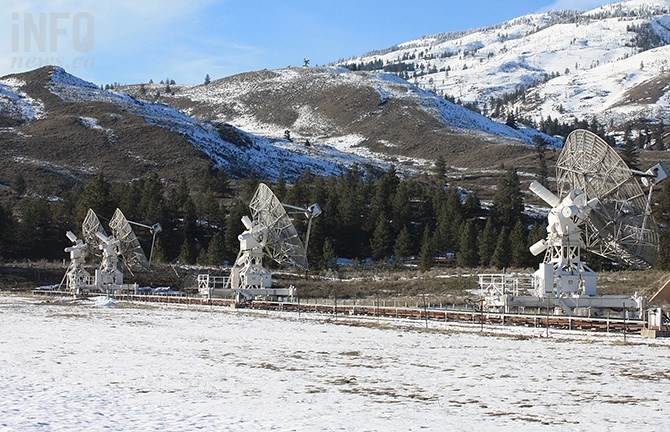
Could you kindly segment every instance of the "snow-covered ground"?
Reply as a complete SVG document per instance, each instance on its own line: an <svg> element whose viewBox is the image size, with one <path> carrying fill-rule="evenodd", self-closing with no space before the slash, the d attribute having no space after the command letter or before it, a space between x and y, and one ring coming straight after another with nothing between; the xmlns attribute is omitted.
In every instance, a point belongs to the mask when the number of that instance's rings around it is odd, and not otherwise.
<svg viewBox="0 0 670 432"><path fill-rule="evenodd" d="M488 327L481 336L477 326L431 323L426 331L423 322L355 321L339 318L212 308L182 308L153 305L133 305L103 301L49 303L44 300L0 295L0 431L119 430L154 430L397 431L402 430L657 431L667 429L670 375L667 369L670 352L668 341L652 341L630 336L625 345L621 335L608 336L552 331L547 338L542 329Z"/></svg>

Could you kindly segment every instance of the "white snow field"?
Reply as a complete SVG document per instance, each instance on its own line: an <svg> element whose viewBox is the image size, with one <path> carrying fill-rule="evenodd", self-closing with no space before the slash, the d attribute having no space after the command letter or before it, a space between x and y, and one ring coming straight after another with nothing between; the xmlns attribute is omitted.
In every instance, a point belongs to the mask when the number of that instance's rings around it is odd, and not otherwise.
<svg viewBox="0 0 670 432"><path fill-rule="evenodd" d="M488 327L479 335L479 327L433 322L426 331L424 322L366 320L213 308L117 303L109 301L68 302L0 295L0 431L76 431L80 430L167 431L211 430L216 431L483 431L667 431L670 399L670 343L629 336L625 344L622 335L600 335L550 330L548 338L542 328Z"/></svg>

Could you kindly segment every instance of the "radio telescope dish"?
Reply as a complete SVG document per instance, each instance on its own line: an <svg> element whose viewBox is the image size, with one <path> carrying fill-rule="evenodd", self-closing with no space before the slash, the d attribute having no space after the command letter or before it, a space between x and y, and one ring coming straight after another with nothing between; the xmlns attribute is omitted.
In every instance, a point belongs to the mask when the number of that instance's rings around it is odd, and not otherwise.
<svg viewBox="0 0 670 432"><path fill-rule="evenodd" d="M308 265L306 250L291 219L286 211L286 207L302 214L308 219L305 244L308 245L312 219L322 213L318 203L305 208L297 207L281 203L267 185L260 183L249 205L251 216L243 216L241 220L246 230L238 236L240 243L240 250L231 271L226 285L236 296L236 300L249 299L259 296L281 297L285 296L294 297L295 288L272 288L272 274L263 267L262 258L266 255L281 264L287 264L306 269ZM210 295L212 289L207 281L206 292ZM205 280L209 280L207 275L200 275L205 276Z"/></svg>
<svg viewBox="0 0 670 432"><path fill-rule="evenodd" d="M128 268L142 268L148 270L150 269L150 265L137 237L131 227L129 222L124 215L121 210L117 208L110 221L109 226L112 231L114 237L119 240L121 255L125 263Z"/></svg>
<svg viewBox="0 0 670 432"><path fill-rule="evenodd" d="M85 218L82 224L82 232L85 242L89 247L89 251L92 255L100 257L102 253L100 247L103 242L97 233L103 234L102 235L107 238L107 234L95 212L91 209L89 209Z"/></svg>
<svg viewBox="0 0 670 432"><path fill-rule="evenodd" d="M305 249L291 220L282 204L267 185L260 183L249 205L252 218L265 232L265 251L271 258L280 263L288 263L301 268L308 268L308 262Z"/></svg>
<svg viewBox="0 0 670 432"><path fill-rule="evenodd" d="M654 220L650 213L649 199L643 191L639 180L610 145L596 135L586 130L576 130L569 135L557 162L557 189L561 198L565 197L573 190L581 190L589 201L594 200L589 214L583 221L582 229L585 248L614 262L641 269L648 268L656 262L659 241Z"/></svg>
<svg viewBox="0 0 670 432"><path fill-rule="evenodd" d="M531 182L529 189L550 206L547 218L547 237L530 246L531 253L536 256L544 252L544 259L532 276L533 295L519 295L517 290L509 293L505 278L487 279L480 276L480 286L487 291L487 304L508 309L512 306L558 308L566 315L572 315L576 310L603 311L607 309L633 310L640 314L646 307L647 298L636 295L597 295L597 275L582 258L581 251L588 250L617 263L640 269L649 268L656 260L659 242L655 224L649 208L653 187L669 175L663 163L659 163L645 172L630 169L607 143L589 131L576 130L569 135L557 162L557 180L558 197L537 181ZM645 194L642 183L647 189Z"/></svg>

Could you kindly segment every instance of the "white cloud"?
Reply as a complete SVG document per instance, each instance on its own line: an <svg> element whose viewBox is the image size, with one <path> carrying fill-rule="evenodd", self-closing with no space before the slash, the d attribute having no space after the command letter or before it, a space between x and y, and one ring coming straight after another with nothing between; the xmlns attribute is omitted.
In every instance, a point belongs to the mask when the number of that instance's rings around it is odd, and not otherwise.
<svg viewBox="0 0 670 432"><path fill-rule="evenodd" d="M133 58L142 61L163 61L167 63L170 56L169 47L177 37L187 32L191 21L218 0L174 0L167 2L160 0L119 0L115 1L55 0L41 1L27 0L3 9L0 20L0 76L25 71L49 64L64 66L68 71L87 79L98 80L103 70L116 63L129 62L126 66L132 68ZM89 43L82 44L82 39Z"/></svg>

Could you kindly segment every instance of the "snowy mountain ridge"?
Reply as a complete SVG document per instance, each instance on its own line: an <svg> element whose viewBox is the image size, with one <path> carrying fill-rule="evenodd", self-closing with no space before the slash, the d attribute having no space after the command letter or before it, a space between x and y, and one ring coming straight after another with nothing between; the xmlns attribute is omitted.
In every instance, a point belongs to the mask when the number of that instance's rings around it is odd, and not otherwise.
<svg viewBox="0 0 670 432"><path fill-rule="evenodd" d="M534 129L524 127L514 128L457 105L390 73L380 72L351 71L341 67L298 67L242 73L195 86L145 84L125 86L117 88L135 97L156 100L175 107L190 117L215 123L222 122L275 142L301 143L315 153L330 148L380 163L384 166L395 165L399 171L424 171L432 166L432 162L440 154L454 169L489 168L492 162L513 164L532 169L534 137L539 135L553 146L561 146L561 139L543 134Z"/></svg>
<svg viewBox="0 0 670 432"><path fill-rule="evenodd" d="M568 11L533 14L517 18L496 26L462 32L427 36L336 63L354 70L382 70L402 76L421 87L476 107L486 115L501 118L513 113L538 123L549 116L562 122L571 123L576 119L590 120L595 115L602 124L620 128L641 118L669 122L667 88L659 90L665 95L653 101L629 98L635 87L660 77L670 70L670 0L629 0L603 6L586 12Z"/></svg>
<svg viewBox="0 0 670 432"><path fill-rule="evenodd" d="M248 132L222 122L209 122L192 117L168 105L134 98L124 93L100 90L95 84L80 82L69 83L67 80L55 79L54 92L66 100L75 99L109 101L126 106L130 111L142 116L148 123L168 128L186 137L191 143L209 156L217 165L233 173L246 174L253 172L261 176L276 179L282 172L289 178L296 178L308 168L317 175L331 175L340 173L345 168L353 163L377 165L377 161L363 156L344 153L326 145L316 150L282 139L274 140ZM231 130L239 137L239 143L231 142L222 136L220 128ZM73 77L61 69L56 69L55 75Z"/></svg>
<svg viewBox="0 0 670 432"><path fill-rule="evenodd" d="M171 91L157 85L137 85L115 90L106 90L72 75L59 67L47 67L0 78L0 137L3 143L0 181L5 183L19 172L35 172L34 176L56 192L81 178L103 172L121 180L132 180L141 172L158 171L170 182L180 176L197 177L207 166L221 168L236 178L253 174L273 180L282 175L290 182L308 169L316 175L337 175L353 165L375 170L386 170L392 163L402 172L426 171L437 155L449 156L449 163L459 172L470 166L483 166L489 171L491 160L532 167L532 138L538 134L558 147L561 141L528 128L512 128L454 104L388 73L352 72L344 68L291 68L247 73L214 81L209 85L173 87Z"/></svg>
<svg viewBox="0 0 670 432"><path fill-rule="evenodd" d="M473 134L492 134L484 138L490 140L515 140L521 143L532 144L532 138L537 132L511 128L465 109L418 87L409 85L406 81L390 73L352 73L344 68L287 68L272 71L273 76L263 81L253 81L253 85L228 84L228 80L222 80L212 84L187 88L180 96L185 96L196 102L212 105L212 113L217 120L229 121L243 129L255 133L280 135L287 127L291 130L313 135L317 134L326 135L325 142L349 141L348 137L340 135L346 133L345 128L336 126L331 119L318 114L318 106L305 104L297 108L298 115L292 124L282 124L278 125L254 120L250 107L244 105L243 100L263 85L273 86L277 89L282 88L299 88L303 93L306 89L302 85L309 79L309 90L323 91L340 86L350 86L358 88L370 87L378 93L379 105L383 105L391 98L409 105L417 105L430 115L441 118L452 128L463 130ZM216 108L227 104L235 106L239 114L232 116L226 116ZM185 112L192 113L194 109L190 108Z"/></svg>
<svg viewBox="0 0 670 432"><path fill-rule="evenodd" d="M0 122L0 128L4 124L7 126L30 122L42 117L44 114L44 105L39 101L32 98L20 89L25 85L25 82L12 78L0 80L0 112L3 113L4 121Z"/></svg>
<svg viewBox="0 0 670 432"><path fill-rule="evenodd" d="M311 148L283 139L271 139L253 134L222 122L214 122L193 118L166 104L137 99L125 93L102 90L95 85L72 75L59 67L49 67L49 78L45 86L50 93L66 103L77 104L110 104L124 111L143 118L147 124L167 129L181 136L211 159L215 166L224 168L230 174L243 176L253 172L262 177L276 179L282 172L289 179L299 176L308 168L314 173L320 175L335 175L353 164L386 166L376 159L341 151L327 145ZM29 125L52 114L39 97L31 97L25 91L26 81L15 77L0 78L0 112L3 118L14 119L13 123L4 129L2 133L21 135L21 125ZM115 130L115 125L101 126L103 119L92 114L78 116L76 127L81 127L104 134L111 145L119 139ZM39 160L18 155L13 160L20 163L28 161L34 165ZM51 161L44 160L43 166L53 166ZM86 173L95 172L95 168L81 170Z"/></svg>

